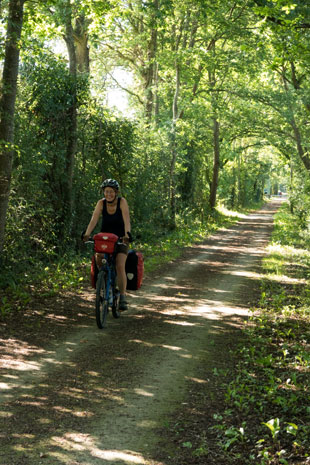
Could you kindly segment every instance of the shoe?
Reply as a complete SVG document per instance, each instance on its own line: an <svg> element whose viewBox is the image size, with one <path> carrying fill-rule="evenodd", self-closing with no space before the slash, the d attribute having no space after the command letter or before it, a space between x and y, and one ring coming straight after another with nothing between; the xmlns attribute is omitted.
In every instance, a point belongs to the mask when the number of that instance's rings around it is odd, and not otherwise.
<svg viewBox="0 0 310 465"><path fill-rule="evenodd" d="M119 306L119 310L122 310L123 311L128 309L128 306L127 301L126 301L124 296L121 296L120 299Z"/></svg>

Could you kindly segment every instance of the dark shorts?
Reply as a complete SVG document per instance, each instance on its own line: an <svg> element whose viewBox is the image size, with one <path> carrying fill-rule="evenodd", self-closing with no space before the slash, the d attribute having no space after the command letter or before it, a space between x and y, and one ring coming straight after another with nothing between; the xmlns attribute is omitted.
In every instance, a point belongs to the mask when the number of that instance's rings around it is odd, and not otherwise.
<svg viewBox="0 0 310 465"><path fill-rule="evenodd" d="M125 254L126 255L128 254L129 246L127 244L121 243L117 243L115 247L115 250L116 254L121 253Z"/></svg>
<svg viewBox="0 0 310 465"><path fill-rule="evenodd" d="M127 255L128 255L129 246L127 244L121 243L116 243L115 247L115 251L116 255L120 253ZM98 259L100 264L101 262L104 257L104 253L97 252L95 255L96 255L97 263L98 265Z"/></svg>

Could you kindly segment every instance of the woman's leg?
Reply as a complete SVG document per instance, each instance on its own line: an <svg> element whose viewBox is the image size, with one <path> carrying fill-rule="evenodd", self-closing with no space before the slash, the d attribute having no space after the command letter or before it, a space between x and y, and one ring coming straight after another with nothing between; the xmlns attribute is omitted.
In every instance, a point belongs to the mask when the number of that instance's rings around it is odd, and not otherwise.
<svg viewBox="0 0 310 465"><path fill-rule="evenodd" d="M127 257L127 254L122 253L118 253L116 257L116 262L117 282L118 286L121 296L124 296L126 292L127 280L126 272L125 269L125 265Z"/></svg>

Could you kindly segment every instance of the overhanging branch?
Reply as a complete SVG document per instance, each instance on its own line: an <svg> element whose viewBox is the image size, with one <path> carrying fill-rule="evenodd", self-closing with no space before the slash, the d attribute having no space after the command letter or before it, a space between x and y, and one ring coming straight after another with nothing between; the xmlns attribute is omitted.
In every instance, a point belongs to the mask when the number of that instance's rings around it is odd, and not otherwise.
<svg viewBox="0 0 310 465"><path fill-rule="evenodd" d="M133 96L138 99L139 103L142 105L144 105L144 103L140 96L134 92L127 88L122 86L117 80L111 73L108 73L108 74L112 80L116 83L118 87L127 93Z"/></svg>

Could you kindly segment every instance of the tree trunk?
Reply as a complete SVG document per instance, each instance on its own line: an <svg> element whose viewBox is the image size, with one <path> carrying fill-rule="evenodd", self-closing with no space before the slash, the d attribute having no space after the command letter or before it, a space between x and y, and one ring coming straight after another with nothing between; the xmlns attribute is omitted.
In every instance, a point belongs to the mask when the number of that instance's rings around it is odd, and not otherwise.
<svg viewBox="0 0 310 465"><path fill-rule="evenodd" d="M220 125L218 120L217 111L217 97L214 93L211 100L212 101L213 119L213 165L212 180L210 190L210 195L209 204L212 211L215 209L219 176L220 164ZM209 85L210 89L214 90L216 83L216 74L215 69L212 65L208 71L208 75ZM215 41L211 41L210 50L215 58L215 47L216 45Z"/></svg>
<svg viewBox="0 0 310 465"><path fill-rule="evenodd" d="M297 149L298 154L306 169L306 170L310 172L310 160L309 153L303 146L300 131L297 125L294 116L291 121L291 125L293 129L295 139L296 143Z"/></svg>
<svg viewBox="0 0 310 465"><path fill-rule="evenodd" d="M290 104L290 108L292 116L290 122L291 126L293 130L295 140L298 154L307 171L310 172L310 156L308 150L304 146L302 142L302 138L300 130L297 124L295 119L294 110ZM296 91L300 90L300 86L297 78L294 63L291 62L291 77L294 87ZM285 90L288 95L289 91L287 79L285 75L285 69L282 73L282 78ZM310 108L308 104L305 104L306 109L309 111Z"/></svg>
<svg viewBox="0 0 310 465"><path fill-rule="evenodd" d="M19 42L21 35L23 20L23 16L24 0L10 0L9 5L9 13L3 70L1 95L0 100L0 254L3 250L5 227L6 219L10 190L12 165L12 161L14 150L13 146L14 142L14 117L17 88L17 83L19 59Z"/></svg>
<svg viewBox="0 0 310 465"><path fill-rule="evenodd" d="M85 15L80 15L75 22L75 26L73 32L74 44L75 48L76 62L77 72L84 73L88 74L90 69L89 68L90 63L89 58L88 33L88 22L85 17Z"/></svg>
<svg viewBox="0 0 310 465"><path fill-rule="evenodd" d="M159 109L160 109L159 104L158 81L159 83L159 67L158 63L156 63L155 68L155 80L154 84L155 88L155 103L154 101L155 109L155 113L154 115L156 124L158 122L159 114Z"/></svg>
<svg viewBox="0 0 310 465"><path fill-rule="evenodd" d="M146 70L144 79L145 83L146 100L145 105L145 114L147 122L151 123L153 116L155 100L154 91L157 81L157 75L158 71L156 62L157 46L158 35L157 28L157 18L159 5L158 0L154 0L153 3L152 26L150 40L148 46L148 50L147 55L148 65Z"/></svg>
<svg viewBox="0 0 310 465"><path fill-rule="evenodd" d="M242 157L241 153L238 152L237 165L238 166L237 171L237 175L238 195L238 206L242 206L243 202L243 191L242 172L242 165L243 167Z"/></svg>
<svg viewBox="0 0 310 465"><path fill-rule="evenodd" d="M180 87L180 71L179 66L176 62L176 82L172 108L172 117L171 140L171 158L169 178L169 186L170 208L170 217L171 227L175 228L176 209L175 200L175 169L177 154L176 131L176 125L178 118L178 102Z"/></svg>
<svg viewBox="0 0 310 465"><path fill-rule="evenodd" d="M233 179L231 192L230 197L230 205L231 209L234 209L235 205L236 197L236 169L234 165L233 164L232 175Z"/></svg>
<svg viewBox="0 0 310 465"><path fill-rule="evenodd" d="M68 112L68 128L66 154L66 159L63 188L63 206L64 208L62 221L66 236L71 233L72 218L74 202L73 193L73 180L75 156L77 147L77 101L76 88L77 66L77 62L73 28L72 23L71 10L67 12L66 23L65 41L67 46L69 57L69 67L73 82L71 100L71 105Z"/></svg>
<svg viewBox="0 0 310 465"><path fill-rule="evenodd" d="M290 158L290 195L293 192L294 178L293 166L292 155ZM294 214L294 206L292 198L292 195L291 195L289 197L290 206L290 210L291 214Z"/></svg>
<svg viewBox="0 0 310 465"><path fill-rule="evenodd" d="M216 117L214 117L213 122L213 136L214 152L213 169L213 173L211 186L210 199L210 207L213 211L215 209L216 203L217 192L219 175L220 163L220 144L219 140L220 126L218 121Z"/></svg>

